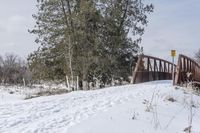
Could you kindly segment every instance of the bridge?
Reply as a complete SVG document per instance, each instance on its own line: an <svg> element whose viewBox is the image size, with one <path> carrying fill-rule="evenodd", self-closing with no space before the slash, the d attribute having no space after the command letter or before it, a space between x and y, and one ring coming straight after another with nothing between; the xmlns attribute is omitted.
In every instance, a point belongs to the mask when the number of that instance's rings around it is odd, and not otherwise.
<svg viewBox="0 0 200 133"><path fill-rule="evenodd" d="M178 61L177 65L170 62L156 57L144 55L139 55L137 63L133 71L133 76L132 83L136 84L137 83L141 83L150 81L161 80L173 80L173 84L176 85L182 86L187 85L188 82L194 82L199 84L200 82L200 65L192 59L191 58L184 55L180 54L178 58Z"/></svg>

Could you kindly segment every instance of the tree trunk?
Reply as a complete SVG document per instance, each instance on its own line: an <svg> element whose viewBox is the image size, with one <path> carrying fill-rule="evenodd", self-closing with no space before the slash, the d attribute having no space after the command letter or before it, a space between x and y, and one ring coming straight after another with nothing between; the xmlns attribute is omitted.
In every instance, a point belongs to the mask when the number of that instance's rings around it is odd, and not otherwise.
<svg viewBox="0 0 200 133"><path fill-rule="evenodd" d="M71 43L71 38L69 34L69 41L68 46L69 44L68 48L69 46L68 51L69 56L68 54L69 58L69 65L71 80L71 87L74 87L73 72L72 65L72 56Z"/></svg>
<svg viewBox="0 0 200 133"><path fill-rule="evenodd" d="M79 90L79 76L77 76L77 81L76 86L76 90Z"/></svg>
<svg viewBox="0 0 200 133"><path fill-rule="evenodd" d="M23 85L25 88L26 84L25 79L23 77Z"/></svg>
<svg viewBox="0 0 200 133"><path fill-rule="evenodd" d="M66 84L68 88L70 88L68 76L66 74Z"/></svg>

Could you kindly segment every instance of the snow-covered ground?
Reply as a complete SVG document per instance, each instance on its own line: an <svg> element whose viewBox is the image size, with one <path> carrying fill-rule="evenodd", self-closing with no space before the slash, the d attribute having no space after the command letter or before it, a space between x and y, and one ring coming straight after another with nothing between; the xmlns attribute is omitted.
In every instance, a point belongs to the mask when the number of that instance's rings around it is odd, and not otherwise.
<svg viewBox="0 0 200 133"><path fill-rule="evenodd" d="M0 95L0 104L4 103L5 105L5 103L16 102L20 100L23 100L23 97L21 95L11 94L8 93L4 91L2 92L1 90Z"/></svg>
<svg viewBox="0 0 200 133"><path fill-rule="evenodd" d="M31 86L22 86L16 85L12 86L7 85L7 86L0 85L0 105L3 102L9 102L18 100L29 99L35 97L37 97L45 95L51 95L61 93L65 93L71 91L66 86L64 83L57 84L53 83L49 82L51 83L34 84Z"/></svg>
<svg viewBox="0 0 200 133"><path fill-rule="evenodd" d="M106 88L105 89L89 91L79 91L61 95L41 97L28 100L20 100L13 102L0 102L0 133L75 133L156 133L183 133L185 128L189 126L190 117L192 120L192 133L200 133L200 97L193 95L192 99L193 103L192 102L193 107L191 109L191 94L187 92L182 88L177 90L172 86L170 81L160 81L156 82L152 82L140 84Z"/></svg>

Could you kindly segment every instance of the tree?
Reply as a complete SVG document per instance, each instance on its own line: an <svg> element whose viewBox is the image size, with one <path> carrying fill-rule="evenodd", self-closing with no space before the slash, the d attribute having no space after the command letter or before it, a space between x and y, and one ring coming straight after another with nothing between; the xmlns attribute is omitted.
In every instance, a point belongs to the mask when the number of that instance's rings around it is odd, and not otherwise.
<svg viewBox="0 0 200 133"><path fill-rule="evenodd" d="M74 75L79 76L79 86L82 88L88 88L91 81L94 85L97 82L101 82L103 85L110 84L115 80L128 80L133 62L138 49L142 34L144 33L144 29L148 22L147 19L147 14L153 11L153 5L146 5L140 0L83 0L38 0L38 13L33 16L36 21L36 25L34 29L29 31L29 32L37 35L36 42L40 44L40 48L29 56L29 65L34 74L35 78L48 79L64 79L68 74L72 82ZM45 70L38 70L37 68L42 66ZM135 40L129 36L134 35Z"/></svg>
<svg viewBox="0 0 200 133"><path fill-rule="evenodd" d="M200 63L200 48L199 50L195 55L195 57L198 63Z"/></svg>
<svg viewBox="0 0 200 133"><path fill-rule="evenodd" d="M102 19L102 23L99 34L101 35L101 44L99 50L99 54L101 60L97 66L101 67L97 69L104 69L101 75L103 82L105 81L110 84L113 80L117 79L118 80L122 78L127 81L129 80L128 77L132 71L131 67L133 63L136 59L135 56L139 48L138 44L139 44L141 40L141 36L144 32L144 27L148 23L146 14L153 11L153 5L145 5L139 0L119 0L121 1L113 0L102 1L98 4L100 10L103 17ZM132 33L132 32L136 39L134 40L128 36ZM107 78L107 80L104 79Z"/></svg>
<svg viewBox="0 0 200 133"><path fill-rule="evenodd" d="M20 58L16 55L12 54L6 54L4 58L0 56L0 76L1 82L2 84L6 83L11 84L23 84L24 81L30 82L31 78L31 74L29 70L26 65L25 61Z"/></svg>

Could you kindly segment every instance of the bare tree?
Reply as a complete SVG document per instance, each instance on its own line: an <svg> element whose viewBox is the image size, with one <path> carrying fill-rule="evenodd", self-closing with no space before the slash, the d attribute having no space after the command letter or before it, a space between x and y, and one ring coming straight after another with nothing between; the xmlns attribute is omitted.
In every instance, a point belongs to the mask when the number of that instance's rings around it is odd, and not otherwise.
<svg viewBox="0 0 200 133"><path fill-rule="evenodd" d="M31 74L26 65L25 61L16 55L12 54L6 54L4 57L4 58L0 56L0 76L1 82L2 84L6 83L11 84L26 84L26 82L30 82Z"/></svg>
<svg viewBox="0 0 200 133"><path fill-rule="evenodd" d="M199 50L195 55L195 57L198 63L200 63L200 48Z"/></svg>
<svg viewBox="0 0 200 133"><path fill-rule="evenodd" d="M3 69L3 59L1 55L0 57L0 79L2 82Z"/></svg>

